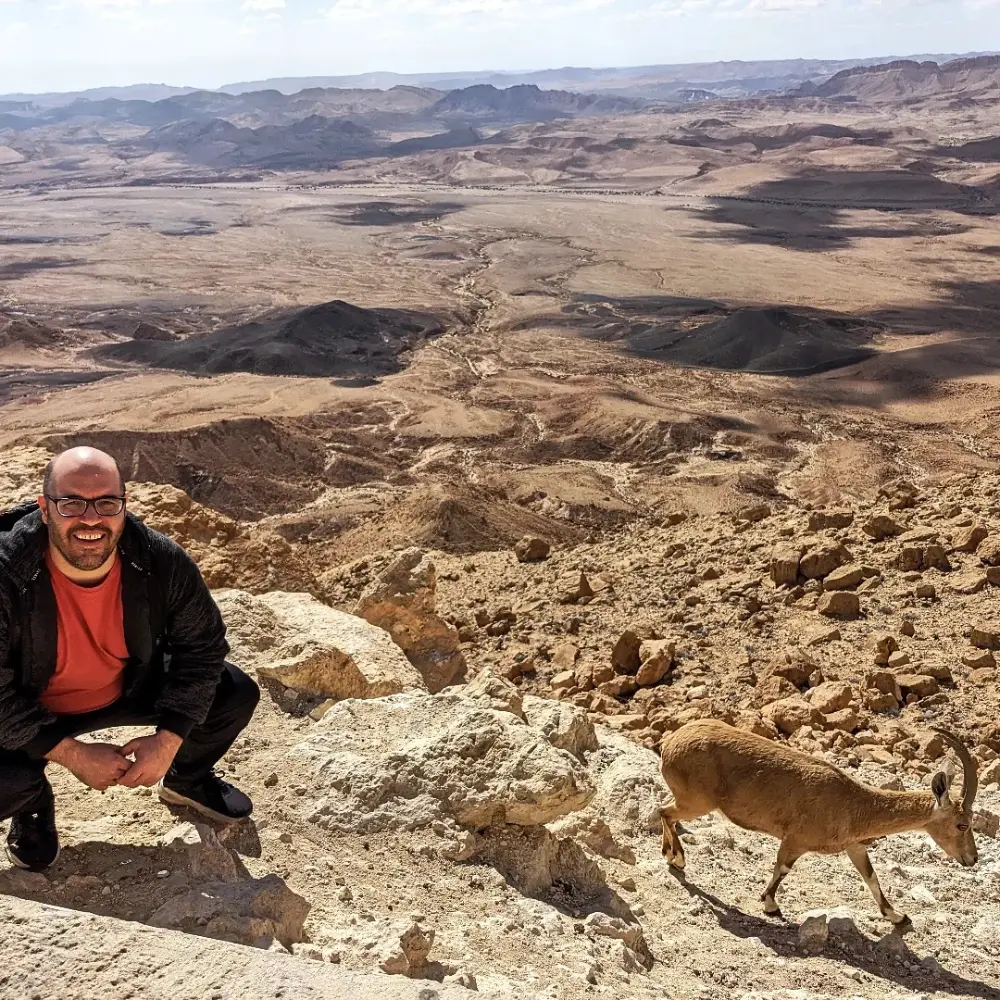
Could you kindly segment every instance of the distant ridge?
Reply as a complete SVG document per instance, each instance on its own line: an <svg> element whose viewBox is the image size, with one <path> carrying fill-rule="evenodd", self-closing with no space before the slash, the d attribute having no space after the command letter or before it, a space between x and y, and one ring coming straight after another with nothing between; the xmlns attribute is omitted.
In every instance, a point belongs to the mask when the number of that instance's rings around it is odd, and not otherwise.
<svg viewBox="0 0 1000 1000"><path fill-rule="evenodd" d="M846 98L873 103L906 99L919 99L948 95L971 97L1000 97L1000 55L984 55L957 59L942 64L934 61L899 60L875 66L847 68L824 82L803 84L795 96L833 98Z"/></svg>

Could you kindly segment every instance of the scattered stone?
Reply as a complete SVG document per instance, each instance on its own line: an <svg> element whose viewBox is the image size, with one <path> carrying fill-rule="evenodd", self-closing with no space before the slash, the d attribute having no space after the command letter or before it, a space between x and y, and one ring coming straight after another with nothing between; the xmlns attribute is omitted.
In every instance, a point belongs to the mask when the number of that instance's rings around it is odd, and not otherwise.
<svg viewBox="0 0 1000 1000"><path fill-rule="evenodd" d="M818 914L804 918L800 925L798 933L798 946L805 954L818 955L825 950L829 937L829 926L825 914Z"/></svg>
<svg viewBox="0 0 1000 1000"><path fill-rule="evenodd" d="M936 760L941 757L944 752L944 744L942 738L936 733L925 733L918 738L918 746L921 756L925 759L932 761Z"/></svg>
<svg viewBox="0 0 1000 1000"><path fill-rule="evenodd" d="M893 669L897 669L910 663L911 660L909 654L904 651L896 651L891 654L888 659L888 666Z"/></svg>
<svg viewBox="0 0 1000 1000"><path fill-rule="evenodd" d="M806 697L810 704L825 716L847 708L854 698L854 692L848 683L841 681L833 681L823 683L809 691Z"/></svg>
<svg viewBox="0 0 1000 1000"><path fill-rule="evenodd" d="M380 957L380 967L387 974L402 975L412 978L420 978L428 963L429 954L435 937L434 930L425 930L415 921L393 940L383 947Z"/></svg>
<svg viewBox="0 0 1000 1000"><path fill-rule="evenodd" d="M906 529L891 517L883 514L879 514L872 517L865 522L862 527L863 532L877 541L881 541L887 538L902 535Z"/></svg>
<svg viewBox="0 0 1000 1000"><path fill-rule="evenodd" d="M852 556L848 549L842 544L828 544L809 550L800 560L799 567L801 574L808 579L823 579L835 570L851 562Z"/></svg>
<svg viewBox="0 0 1000 1000"><path fill-rule="evenodd" d="M578 570L567 572L561 575L556 586L558 600L564 604L572 604L593 596L594 592L585 573Z"/></svg>
<svg viewBox="0 0 1000 1000"><path fill-rule="evenodd" d="M889 510L901 510L915 507L919 498L919 493L915 485L907 480L897 479L883 484L878 491L878 497L888 501Z"/></svg>
<svg viewBox="0 0 1000 1000"><path fill-rule="evenodd" d="M668 640L645 640L640 647L640 665L636 678L637 684L644 687L652 686L660 683L673 668L675 652L675 642Z"/></svg>
<svg viewBox="0 0 1000 1000"><path fill-rule="evenodd" d="M638 672L640 664L640 647L642 641L635 631L627 630L619 638L612 650L611 659L612 666L616 672L629 675L634 675Z"/></svg>
<svg viewBox="0 0 1000 1000"><path fill-rule="evenodd" d="M546 560L552 547L546 540L536 537L524 536L516 543L514 550L517 560L522 563L538 562Z"/></svg>
<svg viewBox="0 0 1000 1000"><path fill-rule="evenodd" d="M826 715L824 723L827 730L836 730L853 733L861 726L861 716L854 707L850 706Z"/></svg>
<svg viewBox="0 0 1000 1000"><path fill-rule="evenodd" d="M853 524L855 516L852 511L815 511L810 513L808 527L811 532L832 529L846 529Z"/></svg>
<svg viewBox="0 0 1000 1000"><path fill-rule="evenodd" d="M846 590L857 586L863 581L863 571L859 565L853 564L835 569L824 578L823 585L825 590Z"/></svg>
<svg viewBox="0 0 1000 1000"><path fill-rule="evenodd" d="M805 641L806 647L816 647L841 640L842 636L840 630L836 627L830 627L811 634Z"/></svg>
<svg viewBox="0 0 1000 1000"><path fill-rule="evenodd" d="M971 671L968 677L968 681L972 684L977 685L990 685L994 683L996 679L996 673L994 668L979 668Z"/></svg>
<svg viewBox="0 0 1000 1000"><path fill-rule="evenodd" d="M823 715L806 700L800 696L792 696L772 703L764 707L762 713L763 717L773 723L779 730L787 735L792 735L805 725L819 727L823 725Z"/></svg>
<svg viewBox="0 0 1000 1000"><path fill-rule="evenodd" d="M735 515L735 520L751 523L757 523L771 516L772 511L769 505L765 504L758 504L743 508L737 511Z"/></svg>
<svg viewBox="0 0 1000 1000"><path fill-rule="evenodd" d="M916 632L915 626L912 621L906 620L900 625L900 633L905 637L913 637Z"/></svg>
<svg viewBox="0 0 1000 1000"><path fill-rule="evenodd" d="M888 664L892 655L898 651L899 647L898 643L894 636L888 634L884 634L875 637L874 643L875 647L874 661L876 665L884 666Z"/></svg>
<svg viewBox="0 0 1000 1000"><path fill-rule="evenodd" d="M983 808L978 808L975 812L973 818L973 826L974 830L990 838L995 839L1000 835L1000 816L990 810Z"/></svg>
<svg viewBox="0 0 1000 1000"><path fill-rule="evenodd" d="M462 680L467 672L464 655L459 648L460 641L458 630L436 614L436 568L430 558L418 547L403 551L362 594L355 608L355 614L386 631L403 651L422 677L428 690L435 693Z"/></svg>
<svg viewBox="0 0 1000 1000"><path fill-rule="evenodd" d="M936 693L940 689L937 680L929 676L917 674L897 674L896 679L904 694L911 693L920 698L927 697Z"/></svg>
<svg viewBox="0 0 1000 1000"><path fill-rule="evenodd" d="M937 592L935 586L930 584L919 584L916 588L915 595L918 599L933 600L937 598Z"/></svg>
<svg viewBox="0 0 1000 1000"><path fill-rule="evenodd" d="M969 637L970 643L977 648L985 650L996 650L1000 649L1000 635L990 629L977 626L970 628Z"/></svg>
<svg viewBox="0 0 1000 1000"><path fill-rule="evenodd" d="M857 594L849 591L833 591L822 596L817 607L818 612L824 616L848 619L857 618L860 614L860 600Z"/></svg>
<svg viewBox="0 0 1000 1000"><path fill-rule="evenodd" d="M770 564L770 576L776 586L782 586L791 587L795 585L798 579L801 553L799 549L785 545L776 547L772 554Z"/></svg>
<svg viewBox="0 0 1000 1000"><path fill-rule="evenodd" d="M1000 567L1000 536L992 536L982 542L978 548L977 553L982 563L991 567Z"/></svg>
<svg viewBox="0 0 1000 1000"><path fill-rule="evenodd" d="M992 669L996 667L996 660L994 654L989 650L982 650L982 651L967 654L962 657L963 664L975 670L987 668Z"/></svg>
<svg viewBox="0 0 1000 1000"><path fill-rule="evenodd" d="M579 656L579 648L573 643L566 642L556 645L551 652L551 657L553 665L560 671L571 671L575 665Z"/></svg>
<svg viewBox="0 0 1000 1000"><path fill-rule="evenodd" d="M520 719L524 719L523 704L523 696L517 687L505 678L495 674L488 668L483 670L461 690L463 697L475 703L494 710L508 713Z"/></svg>

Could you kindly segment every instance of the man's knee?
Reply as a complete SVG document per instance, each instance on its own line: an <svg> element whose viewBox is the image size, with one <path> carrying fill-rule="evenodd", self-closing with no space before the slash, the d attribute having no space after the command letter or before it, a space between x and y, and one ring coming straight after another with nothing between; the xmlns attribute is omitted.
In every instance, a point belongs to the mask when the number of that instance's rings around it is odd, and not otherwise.
<svg viewBox="0 0 1000 1000"><path fill-rule="evenodd" d="M0 821L20 812L27 811L43 796L47 782L44 773L44 765L40 766L33 762L0 762Z"/></svg>
<svg viewBox="0 0 1000 1000"><path fill-rule="evenodd" d="M249 722L260 701L261 691L256 681L233 664L227 662L225 666L222 687L226 694L227 710Z"/></svg>

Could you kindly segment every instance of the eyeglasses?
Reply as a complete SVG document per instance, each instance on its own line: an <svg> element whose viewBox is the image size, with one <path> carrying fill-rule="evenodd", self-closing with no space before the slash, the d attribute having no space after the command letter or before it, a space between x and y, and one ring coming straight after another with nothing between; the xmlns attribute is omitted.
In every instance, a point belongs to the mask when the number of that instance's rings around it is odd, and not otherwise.
<svg viewBox="0 0 1000 1000"><path fill-rule="evenodd" d="M77 518L85 516L88 508L92 505L97 517L116 517L123 511L127 499L123 496L108 496L91 499L76 497L65 497L59 498L45 494L46 499L54 503L59 515L66 518Z"/></svg>

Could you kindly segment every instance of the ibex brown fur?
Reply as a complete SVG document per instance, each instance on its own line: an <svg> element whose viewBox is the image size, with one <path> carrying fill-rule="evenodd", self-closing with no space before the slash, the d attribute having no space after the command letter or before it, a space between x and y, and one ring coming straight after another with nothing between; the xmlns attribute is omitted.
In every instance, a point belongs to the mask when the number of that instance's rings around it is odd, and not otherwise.
<svg viewBox="0 0 1000 1000"><path fill-rule="evenodd" d="M972 829L972 808L978 786L976 767L964 744L948 732L936 730L958 755L964 768L964 790L960 802L950 799L950 776L943 771L933 775L930 792L880 790L861 784L833 765L796 749L713 720L700 720L686 724L664 738L661 749L662 772L675 800L661 810L663 829L663 852L672 867L683 870L686 858L674 824L718 810L737 825L781 840L772 878L761 897L766 913L779 913L774 893L797 859L809 852L828 854L846 853L862 876L885 917L899 925L908 919L887 902L870 862L866 845L883 836L910 830L924 830L950 856L971 868L979 859Z"/></svg>

